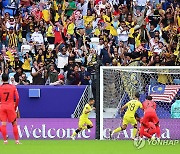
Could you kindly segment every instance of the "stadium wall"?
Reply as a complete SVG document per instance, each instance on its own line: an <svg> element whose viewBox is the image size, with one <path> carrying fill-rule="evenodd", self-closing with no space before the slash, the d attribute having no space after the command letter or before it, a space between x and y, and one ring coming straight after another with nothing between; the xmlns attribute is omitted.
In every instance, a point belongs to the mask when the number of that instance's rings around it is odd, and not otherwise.
<svg viewBox="0 0 180 154"><path fill-rule="evenodd" d="M18 128L20 139L26 139L24 140L35 139L47 139L45 140L56 139L54 140L61 139L66 140L71 139L70 137L75 129L77 128L78 123L78 119L68 118L21 118L23 119L18 119ZM160 119L161 137L161 139L167 139L171 140L180 139L180 119ZM104 119L104 137L105 139L109 139L110 130L113 130L114 128L118 127L122 120L118 119ZM95 129L96 125L95 119L90 119L93 123L94 127L93 128L89 130L85 130L78 134L77 139L80 140L86 139L91 140L95 139L96 131ZM127 140L131 139L132 126L128 126L127 129L115 135L115 138L119 140ZM14 139L13 138L12 126L9 124L7 128L8 128L8 134L10 139Z"/></svg>
<svg viewBox="0 0 180 154"><path fill-rule="evenodd" d="M78 119L64 118L22 118L18 119L18 130L20 139L48 139L46 140L55 139L64 139L62 140L70 139L71 136L78 126ZM91 122L92 120L94 126L92 129L88 130L84 130L77 135L77 139L95 139L95 131L96 127L95 123L95 119L91 119ZM8 130L8 134L10 139L13 139L13 134L11 125L9 124L7 128Z"/></svg>
<svg viewBox="0 0 180 154"><path fill-rule="evenodd" d="M172 139L172 140L176 139L180 140L180 119L160 119L160 125L161 135L161 139ZM110 119L104 119L104 124L103 131L104 135L103 133L104 138L109 138L110 131L115 129L115 128L119 127L122 122L122 120L120 119L114 119L108 118ZM130 125L129 125L126 130L125 130L121 132L116 134L115 137L115 138L120 139L125 139L123 140L131 139L132 131L133 131L133 127Z"/></svg>
<svg viewBox="0 0 180 154"><path fill-rule="evenodd" d="M86 87L87 86L17 86L20 97L19 109L21 118L71 118L71 115L74 111Z"/></svg>

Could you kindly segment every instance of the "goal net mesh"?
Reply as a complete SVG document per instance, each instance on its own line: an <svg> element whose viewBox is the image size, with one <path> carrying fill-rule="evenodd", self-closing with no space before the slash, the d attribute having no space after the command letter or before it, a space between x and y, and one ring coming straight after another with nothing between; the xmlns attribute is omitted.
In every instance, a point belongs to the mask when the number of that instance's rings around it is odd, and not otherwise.
<svg viewBox="0 0 180 154"><path fill-rule="evenodd" d="M133 99L135 93L138 92L140 93L140 101L143 102L147 95L151 95L156 103L157 107L156 111L159 118L162 119L169 119L180 118L180 109L176 113L173 109L173 105L178 102L180 108L180 103L178 100L180 100L180 68L160 67L149 67L151 68L145 67L104 67L101 69L103 76L100 77L103 81L101 87L102 88L101 92L103 92L101 103L103 103L103 108L104 134L104 138L108 138L107 130L114 129L117 125L121 125L121 120L124 114L120 112L120 108L126 103L132 99ZM143 116L143 111L139 109L137 112L140 116ZM108 127L113 123L112 124L111 128Z"/></svg>

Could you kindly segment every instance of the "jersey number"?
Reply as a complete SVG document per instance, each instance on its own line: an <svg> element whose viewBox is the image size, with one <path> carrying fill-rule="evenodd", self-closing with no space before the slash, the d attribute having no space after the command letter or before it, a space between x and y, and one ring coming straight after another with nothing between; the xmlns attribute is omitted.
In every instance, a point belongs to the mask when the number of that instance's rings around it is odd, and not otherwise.
<svg viewBox="0 0 180 154"><path fill-rule="evenodd" d="M4 92L3 94L7 95L6 96L5 102L6 101L7 101L9 96L9 92Z"/></svg>
<svg viewBox="0 0 180 154"><path fill-rule="evenodd" d="M133 111L135 107L135 104L133 103L131 104L130 105L130 111Z"/></svg>

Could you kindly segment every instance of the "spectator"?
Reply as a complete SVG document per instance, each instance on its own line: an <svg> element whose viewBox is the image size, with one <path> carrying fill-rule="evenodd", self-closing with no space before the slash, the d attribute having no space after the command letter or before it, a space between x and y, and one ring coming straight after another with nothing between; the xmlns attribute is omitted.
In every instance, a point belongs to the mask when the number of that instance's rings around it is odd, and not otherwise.
<svg viewBox="0 0 180 154"><path fill-rule="evenodd" d="M43 44L44 43L43 36L39 31L39 30L38 26L35 27L35 31L32 35L31 38L32 42L34 42L36 44Z"/></svg>
<svg viewBox="0 0 180 154"><path fill-rule="evenodd" d="M67 17L70 17L72 15L73 11L77 10L76 9L76 5L74 1L70 0L68 0L68 5L66 9L67 10L66 13Z"/></svg>
<svg viewBox="0 0 180 154"><path fill-rule="evenodd" d="M19 76L19 85L30 85L30 81L28 80L27 79L25 72L24 74L23 72L21 76Z"/></svg>
<svg viewBox="0 0 180 154"><path fill-rule="evenodd" d="M88 85L90 84L89 80L90 82L90 73L87 71L86 71L84 66L83 65L81 66L80 79L81 85Z"/></svg>
<svg viewBox="0 0 180 154"><path fill-rule="evenodd" d="M14 32L14 29L15 28L11 27L9 29L8 39L9 37L8 43L8 47L17 47L17 36Z"/></svg>
<svg viewBox="0 0 180 154"><path fill-rule="evenodd" d="M80 85L81 83L80 79L79 66L76 65L74 68L73 76L73 80L72 85Z"/></svg>
<svg viewBox="0 0 180 154"><path fill-rule="evenodd" d="M64 85L64 77L61 73L59 76L58 74L58 81L54 82L55 83L50 83L50 85Z"/></svg>
<svg viewBox="0 0 180 154"><path fill-rule="evenodd" d="M49 24L47 28L46 37L47 35L47 40L49 44L54 44L55 39L54 35L53 26Z"/></svg>
<svg viewBox="0 0 180 154"><path fill-rule="evenodd" d="M19 67L16 69L16 73L14 74L15 82L19 83L19 78L23 73L23 71L21 67Z"/></svg>
<svg viewBox="0 0 180 154"><path fill-rule="evenodd" d="M46 78L47 70L45 70L43 62L39 62L37 66L36 65L34 62L34 68L33 66L31 74L33 78L33 85L45 85Z"/></svg>
<svg viewBox="0 0 180 154"><path fill-rule="evenodd" d="M56 83L54 82L58 81L58 72L55 70L54 65L50 65L49 69L48 76L49 83Z"/></svg>
<svg viewBox="0 0 180 154"><path fill-rule="evenodd" d="M64 66L67 65L68 61L68 54L65 46L62 46L61 51L60 49L58 53L57 57L58 55L57 62L58 64L57 65L58 71L61 73L65 72L64 71Z"/></svg>
<svg viewBox="0 0 180 154"><path fill-rule="evenodd" d="M5 71L5 61L3 56L1 52L0 54L0 69L2 72L3 74Z"/></svg>
<svg viewBox="0 0 180 154"><path fill-rule="evenodd" d="M19 68L22 68L23 63L16 54L14 60L13 64L13 68L15 71Z"/></svg>
<svg viewBox="0 0 180 154"><path fill-rule="evenodd" d="M31 37L32 33L36 30L34 29L35 27L35 23L33 21L33 17L31 16L29 16L28 19L23 19L22 28L23 34L22 32L23 37L22 35L23 39L25 36L28 43L29 42L31 41ZM38 36L40 36L39 34Z"/></svg>
<svg viewBox="0 0 180 154"><path fill-rule="evenodd" d="M109 63L110 64L111 63L111 59L109 54L112 54L108 52L109 48L108 43L106 40L104 43L104 47L105 48L101 49L100 58L102 58L102 64L105 65L105 63Z"/></svg>
<svg viewBox="0 0 180 154"><path fill-rule="evenodd" d="M41 62L43 62L44 64L45 59L44 55L43 50L41 47L38 51L38 53L35 58L38 63Z"/></svg>
<svg viewBox="0 0 180 154"><path fill-rule="evenodd" d="M147 0L133 0L135 3L136 9L140 11L144 10L147 2Z"/></svg>
<svg viewBox="0 0 180 154"><path fill-rule="evenodd" d="M68 70L67 75L67 79L66 84L71 85L80 85L81 84L80 79L80 77L79 68L76 64L73 69Z"/></svg>
<svg viewBox="0 0 180 154"><path fill-rule="evenodd" d="M23 70L26 72L30 72L31 70L31 66L30 62L31 64L31 59L28 52L26 52L26 54L24 56L24 62L22 66Z"/></svg>
<svg viewBox="0 0 180 154"><path fill-rule="evenodd" d="M14 77L12 76L11 75L9 83L16 86L17 85L19 84L16 82Z"/></svg>
<svg viewBox="0 0 180 154"><path fill-rule="evenodd" d="M146 66L161 66L162 61L167 66L179 65L179 48L180 18L179 1L149 0L95 0L82 0L76 1L68 0L59 2L59 0L45 1L21 0L17 9L16 14L9 12L2 13L4 9L2 4L0 23L0 67L2 71L7 73L14 72L20 67L27 71L32 70L31 61L36 60L39 64L33 66L33 71L36 67L36 73L39 69L39 65L42 61L45 68L49 69L50 65L54 64L54 68L59 73L64 75L64 84L79 84L79 77L81 70L77 70L75 66L78 63L86 68L83 68L92 74L96 70L96 65L101 59L103 66L125 66L129 65ZM43 85L47 77L38 73L43 79ZM13 6L9 2L8 6ZM43 69L42 74L46 70Z"/></svg>

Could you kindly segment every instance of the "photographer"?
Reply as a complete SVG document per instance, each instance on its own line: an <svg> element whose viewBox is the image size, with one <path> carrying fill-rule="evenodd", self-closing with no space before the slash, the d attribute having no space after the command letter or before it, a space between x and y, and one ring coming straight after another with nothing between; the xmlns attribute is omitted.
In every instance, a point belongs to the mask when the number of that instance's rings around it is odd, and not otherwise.
<svg viewBox="0 0 180 154"><path fill-rule="evenodd" d="M45 85L46 75L47 75L47 71L44 67L44 66L43 62L39 62L37 67L33 67L32 70L31 74L33 78L33 85Z"/></svg>
<svg viewBox="0 0 180 154"><path fill-rule="evenodd" d="M30 83L29 79L28 81L26 75L24 72L20 77L19 75L19 85L29 85Z"/></svg>

